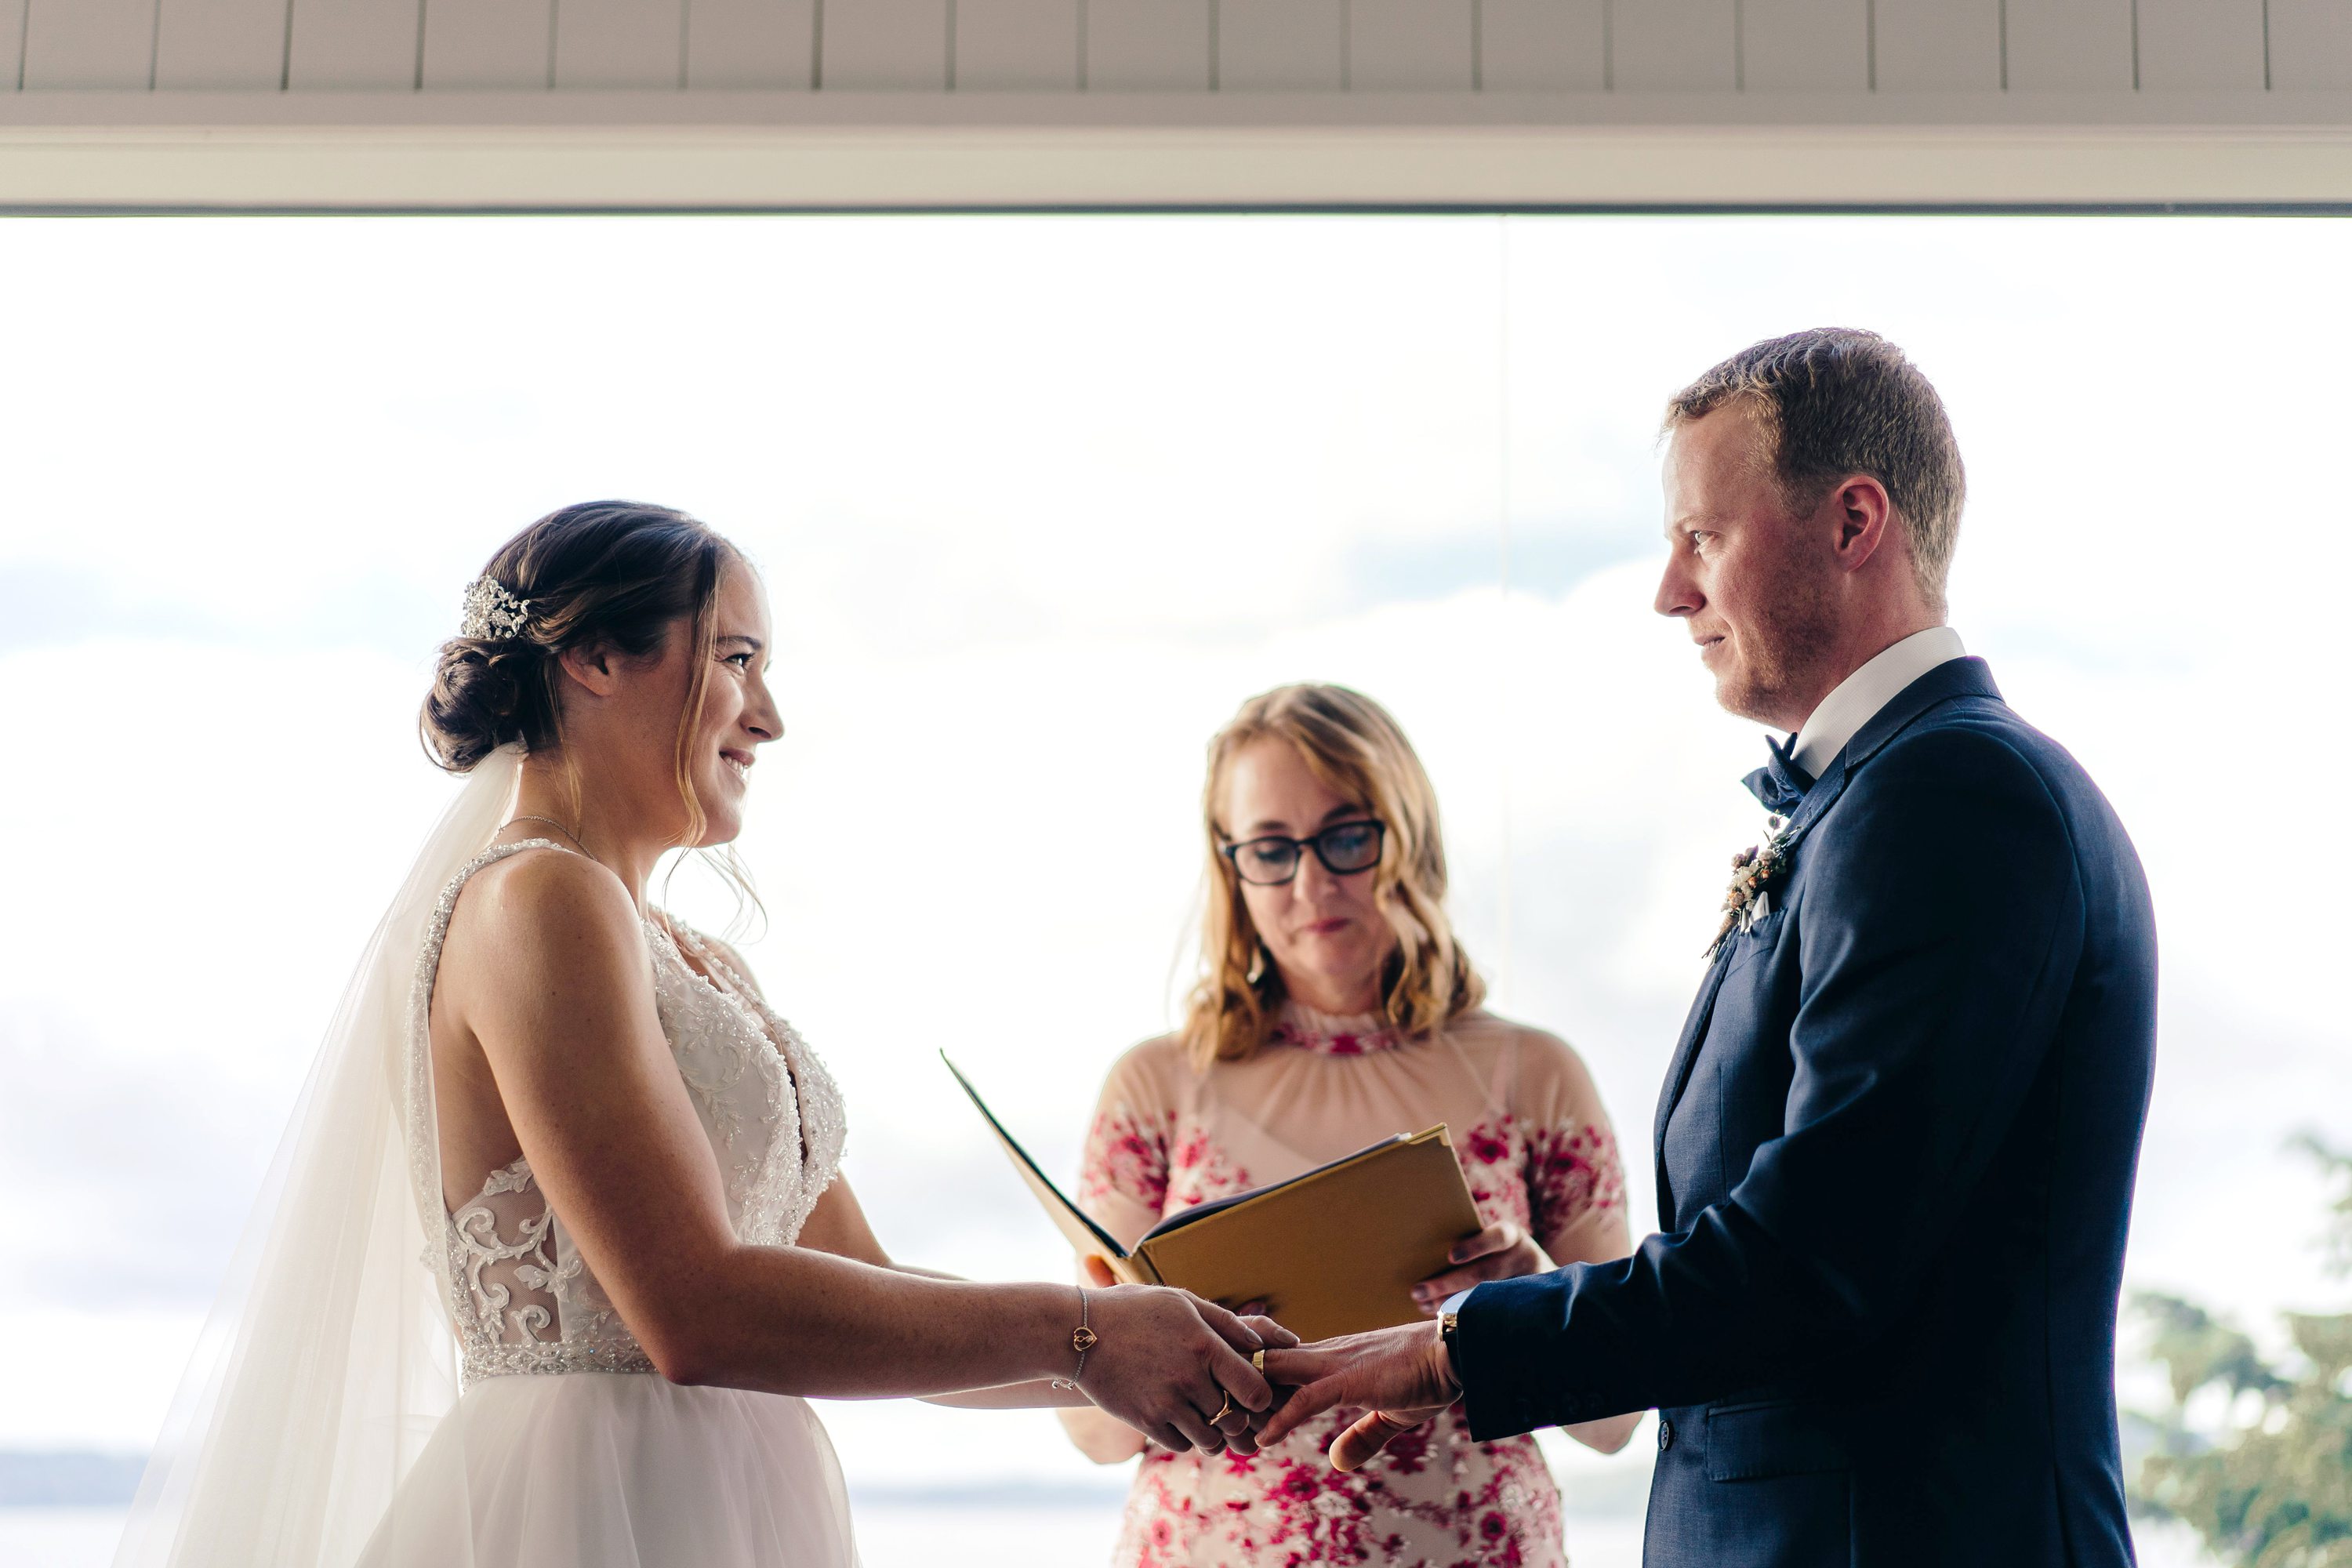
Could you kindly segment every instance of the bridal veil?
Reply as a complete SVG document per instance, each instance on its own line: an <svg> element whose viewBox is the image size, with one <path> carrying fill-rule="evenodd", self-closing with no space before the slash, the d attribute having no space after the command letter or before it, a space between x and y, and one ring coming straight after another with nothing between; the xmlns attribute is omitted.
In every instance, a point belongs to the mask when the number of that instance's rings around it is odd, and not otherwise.
<svg viewBox="0 0 2352 1568"><path fill-rule="evenodd" d="M115 1561L116 1568L344 1568L386 1521L387 1505L435 1429L457 1404L459 1383L439 1235L440 1180L432 1140L412 1155L403 1138L406 1033L419 954L438 895L508 818L522 753L511 743L479 763L432 832L369 942L341 997L139 1489Z"/></svg>

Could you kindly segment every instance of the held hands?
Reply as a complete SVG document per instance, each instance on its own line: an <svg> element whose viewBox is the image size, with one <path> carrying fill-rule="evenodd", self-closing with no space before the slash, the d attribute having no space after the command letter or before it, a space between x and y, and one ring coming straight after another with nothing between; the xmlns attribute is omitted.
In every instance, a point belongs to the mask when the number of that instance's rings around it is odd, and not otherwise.
<svg viewBox="0 0 2352 1568"><path fill-rule="evenodd" d="M1315 1416L1337 1406L1370 1407L1368 1413L1334 1440L1328 1452L1335 1468L1344 1471L1360 1468L1400 1434L1429 1421L1457 1400L1461 1392L1436 1323L1414 1324L1343 1336L1293 1349L1269 1349L1263 1359L1266 1376L1277 1384L1294 1385L1286 1398L1273 1410L1257 1436L1261 1447L1277 1442Z"/></svg>
<svg viewBox="0 0 2352 1568"><path fill-rule="evenodd" d="M1171 1450L1255 1452L1255 1430L1274 1400L1270 1386L1250 1363L1251 1353L1297 1345L1297 1336L1265 1318L1244 1319L1181 1290L1161 1287L1118 1286L1091 1291L1089 1321L1097 1337L1085 1363L1078 1386L1098 1406Z"/></svg>
<svg viewBox="0 0 2352 1568"><path fill-rule="evenodd" d="M1462 1391L1436 1324L1403 1326L1328 1340L1293 1350L1270 1350L1262 1360L1267 1376L1278 1384L1291 1385L1266 1417L1257 1436L1262 1447L1280 1440L1315 1416L1337 1406L1370 1406L1370 1411L1334 1440L1328 1453L1335 1468L1345 1472L1361 1467L1401 1434L1431 1420L1460 1397ZM1552 1271L1559 1267L1539 1244L1516 1225L1507 1221L1493 1224L1455 1244L1449 1253L1451 1268L1415 1285L1412 1294L1422 1312L1434 1318L1448 1297L1487 1281Z"/></svg>
<svg viewBox="0 0 2352 1568"><path fill-rule="evenodd" d="M1228 1350L1229 1361L1209 1349L1213 1382L1179 1381L1159 1391L1177 1396L1138 1417L1100 1392L1090 1362L1085 1390L1097 1404L1166 1447L1215 1452L1228 1444L1242 1455L1278 1441L1328 1409L1342 1406L1370 1407L1367 1414L1334 1440L1328 1452L1336 1468L1352 1471L1367 1462L1398 1436L1432 1419L1460 1398L1461 1390L1434 1322L1378 1331L1301 1345L1296 1336L1244 1304L1242 1315L1181 1292L1139 1287L1112 1288L1113 1275L1101 1258L1087 1258L1085 1271L1103 1292L1094 1298L1097 1313L1111 1300L1146 1295L1172 1297L1190 1305ZM1434 1316L1444 1299L1482 1282L1550 1271L1558 1266L1534 1239L1510 1222L1497 1222L1457 1243L1448 1254L1452 1268L1416 1285L1412 1294L1423 1311ZM1255 1377L1245 1358L1263 1345L1265 1377ZM1234 1404L1221 1420L1208 1422L1230 1391ZM1284 1386L1278 1401L1267 1384Z"/></svg>
<svg viewBox="0 0 2352 1568"><path fill-rule="evenodd" d="M1423 1280L1413 1288L1413 1299L1426 1315L1434 1316L1443 1303L1454 1294L1487 1281L1554 1271L1559 1266L1534 1239L1515 1224L1507 1221L1495 1223L1455 1244L1448 1257L1454 1267Z"/></svg>

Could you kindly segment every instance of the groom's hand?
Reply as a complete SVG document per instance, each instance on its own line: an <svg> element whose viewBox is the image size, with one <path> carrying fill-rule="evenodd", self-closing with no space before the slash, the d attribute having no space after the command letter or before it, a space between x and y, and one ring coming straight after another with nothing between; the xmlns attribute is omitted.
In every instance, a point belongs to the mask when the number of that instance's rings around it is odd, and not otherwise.
<svg viewBox="0 0 2352 1568"><path fill-rule="evenodd" d="M1230 1417L1219 1425L1233 1452L1243 1455L1255 1454L1262 1445L1260 1431L1280 1405L1282 1390L1273 1387L1271 1402L1263 1411L1244 1411L1238 1405ZM1262 1346L1270 1353L1278 1349L1293 1348L1301 1342L1297 1335L1268 1317L1245 1309L1235 1315L1242 1325L1258 1337Z"/></svg>
<svg viewBox="0 0 2352 1568"><path fill-rule="evenodd" d="M1296 1387L1275 1409L1259 1435L1260 1446L1272 1446L1318 1415L1339 1406L1370 1406L1369 1412L1333 1441L1329 1452L1335 1468L1351 1470L1360 1467L1401 1433L1426 1422L1454 1403L1461 1394L1436 1323L1409 1325L1340 1337L1289 1350L1269 1350L1263 1360L1269 1379Z"/></svg>

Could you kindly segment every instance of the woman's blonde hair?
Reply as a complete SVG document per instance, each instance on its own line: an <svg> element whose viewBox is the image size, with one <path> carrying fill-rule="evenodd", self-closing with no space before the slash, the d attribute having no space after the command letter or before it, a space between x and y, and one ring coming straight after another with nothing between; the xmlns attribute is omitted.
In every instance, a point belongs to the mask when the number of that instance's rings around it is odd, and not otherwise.
<svg viewBox="0 0 2352 1568"><path fill-rule="evenodd" d="M1447 874L1434 792L1421 762L1393 718L1374 700L1345 686L1296 683L1251 698L1210 743L1202 808L1210 866L1202 926L1202 973L1188 1001L1181 1038L1195 1068L1249 1057L1265 1041L1285 993L1280 974L1248 914L1239 877L1223 849L1232 840L1219 818L1229 765L1241 750L1265 738L1287 742L1319 780L1387 825L1382 858L1374 870L1374 900L1398 941L1383 978L1382 1016L1408 1037L1429 1034L1481 1004L1486 987L1454 938L1444 907Z"/></svg>

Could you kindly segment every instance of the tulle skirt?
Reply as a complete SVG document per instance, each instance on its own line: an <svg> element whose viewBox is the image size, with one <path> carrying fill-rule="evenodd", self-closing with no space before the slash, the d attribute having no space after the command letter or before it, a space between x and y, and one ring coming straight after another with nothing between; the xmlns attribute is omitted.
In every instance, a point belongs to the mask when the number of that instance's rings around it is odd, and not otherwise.
<svg viewBox="0 0 2352 1568"><path fill-rule="evenodd" d="M361 1558L361 1568L855 1568L856 1560L845 1488L830 1441L815 1415L797 1397L677 1384L643 1373L572 1373L489 1377L470 1388L434 1433Z"/></svg>

